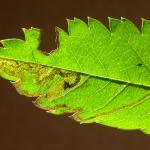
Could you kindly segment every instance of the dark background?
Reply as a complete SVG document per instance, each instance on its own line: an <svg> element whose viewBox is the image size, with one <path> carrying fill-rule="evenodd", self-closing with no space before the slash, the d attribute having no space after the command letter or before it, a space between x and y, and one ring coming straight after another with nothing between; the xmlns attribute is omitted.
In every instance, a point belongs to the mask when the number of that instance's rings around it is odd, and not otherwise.
<svg viewBox="0 0 150 150"><path fill-rule="evenodd" d="M150 136L145 135L139 131L127 131L119 130L97 124L81 125L66 116L56 116L48 114L41 110L35 107L32 103L33 98L29 98L18 94L15 89L9 82L0 78L0 150L135 150L150 150ZM118 18L125 17L131 20L140 28L141 24L141 18L150 19L150 0L123 0L78 0L74 1L70 0L44 0L40 1L36 0L28 0L24 1L20 0L0 0L0 39L10 38L12 37L23 38L23 34L21 30L22 27L37 27L43 29L42 41L40 46L42 50L49 51L56 48L55 38L56 38L54 27L57 26L67 30L66 18L72 19L73 17L77 17L87 22L86 16L90 16L100 20L108 27L108 16Z"/></svg>

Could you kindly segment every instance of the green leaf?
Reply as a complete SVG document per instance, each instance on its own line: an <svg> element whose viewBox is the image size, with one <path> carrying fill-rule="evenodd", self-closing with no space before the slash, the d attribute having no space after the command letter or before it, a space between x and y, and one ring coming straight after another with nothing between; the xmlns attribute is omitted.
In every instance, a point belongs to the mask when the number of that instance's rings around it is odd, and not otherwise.
<svg viewBox="0 0 150 150"><path fill-rule="evenodd" d="M58 115L66 113L72 113L71 117L80 122L81 123L91 123L95 122L109 126L128 130L139 129L148 134L150 134L150 54L150 21L142 19L142 31L139 31L133 23L127 19L123 18L119 19L109 18L109 30L100 22L98 20L88 17L88 24L79 19L68 20L68 33L59 28L56 29L58 36L59 45L57 49L46 55L38 49L41 31L37 28L23 29L25 36L25 40L15 39L1 40L3 47L0 48L0 76L12 82L12 83L21 94L28 96L36 97L34 104L50 113Z"/></svg>

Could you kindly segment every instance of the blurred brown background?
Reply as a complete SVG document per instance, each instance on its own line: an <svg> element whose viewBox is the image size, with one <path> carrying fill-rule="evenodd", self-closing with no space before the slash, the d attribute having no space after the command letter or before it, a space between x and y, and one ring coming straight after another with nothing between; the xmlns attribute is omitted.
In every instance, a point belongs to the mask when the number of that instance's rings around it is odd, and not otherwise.
<svg viewBox="0 0 150 150"><path fill-rule="evenodd" d="M66 116L56 116L48 114L34 106L31 101L34 99L19 95L9 82L0 78L0 150L135 150L150 150L150 136L145 135L139 131L123 131L97 124L81 125ZM0 0L0 39L11 38L11 37L24 38L21 29L23 27L38 27L43 29L42 42L40 46L42 50L49 51L56 48L55 39L55 32L54 27L57 26L67 30L66 18L70 18L77 17L87 22L86 16L90 16L100 20L106 25L108 26L108 16L118 18L122 16L131 19L140 29L141 23L140 18L150 19L150 1L148 0L105 0L78 0L74 1L70 0L44 0L40 1L36 0Z"/></svg>

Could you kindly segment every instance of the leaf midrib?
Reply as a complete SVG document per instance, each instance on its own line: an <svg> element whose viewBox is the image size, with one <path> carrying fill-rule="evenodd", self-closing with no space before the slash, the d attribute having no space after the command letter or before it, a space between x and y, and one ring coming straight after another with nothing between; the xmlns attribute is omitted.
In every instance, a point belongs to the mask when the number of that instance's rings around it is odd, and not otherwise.
<svg viewBox="0 0 150 150"><path fill-rule="evenodd" d="M148 90L150 90L150 85L144 84L135 83L128 81L121 80L108 77L102 76L98 76L94 74L89 74L85 72L81 72L73 70L60 67L56 66L53 66L45 64L37 63L39 62L28 61L17 59L13 58L15 59L11 59L6 57L1 57L0 55L0 58L9 60L14 61L18 61L28 63L37 64L41 64L39 65L55 68L62 69L68 71L75 72L83 75L87 75L92 77L97 78L104 80L109 80L107 81L115 82L121 84L126 84L138 87L144 88Z"/></svg>

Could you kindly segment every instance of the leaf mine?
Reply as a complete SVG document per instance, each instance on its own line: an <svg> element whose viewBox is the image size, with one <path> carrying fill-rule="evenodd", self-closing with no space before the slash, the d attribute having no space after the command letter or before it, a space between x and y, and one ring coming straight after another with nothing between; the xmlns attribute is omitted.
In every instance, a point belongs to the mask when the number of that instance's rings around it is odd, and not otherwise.
<svg viewBox="0 0 150 150"><path fill-rule="evenodd" d="M92 123L94 122L113 127L126 130L134 130L138 129L149 135L150 133L150 49L150 21L148 20L142 19L141 31L129 20L125 18L117 19L109 17L109 28L105 27L101 22L88 16L88 24L77 18L72 19L74 20L67 20L68 24L68 33L58 27L56 30L58 38L57 49L46 54L39 49L41 33L40 29L35 28L23 29L24 36L25 36L24 40L14 38L0 41L3 46L0 49L0 76L5 79L11 82L20 94L30 97L35 97L34 104L48 113L58 115L67 113L72 118L81 123Z"/></svg>

